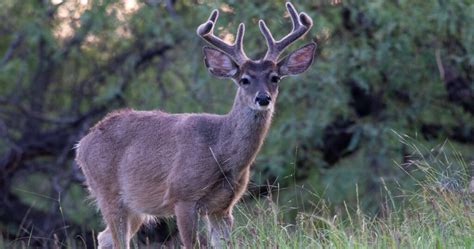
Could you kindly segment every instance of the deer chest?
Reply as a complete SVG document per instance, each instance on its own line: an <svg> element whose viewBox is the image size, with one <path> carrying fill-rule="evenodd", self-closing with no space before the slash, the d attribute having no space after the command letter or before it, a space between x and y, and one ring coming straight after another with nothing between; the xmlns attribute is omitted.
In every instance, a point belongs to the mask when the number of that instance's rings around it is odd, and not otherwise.
<svg viewBox="0 0 474 249"><path fill-rule="evenodd" d="M245 191L249 180L249 169L246 169L238 175L234 176L231 174L223 174L222 179L211 188L209 190L204 198L200 200L200 206L208 213L215 213L226 212L230 210L237 202Z"/></svg>

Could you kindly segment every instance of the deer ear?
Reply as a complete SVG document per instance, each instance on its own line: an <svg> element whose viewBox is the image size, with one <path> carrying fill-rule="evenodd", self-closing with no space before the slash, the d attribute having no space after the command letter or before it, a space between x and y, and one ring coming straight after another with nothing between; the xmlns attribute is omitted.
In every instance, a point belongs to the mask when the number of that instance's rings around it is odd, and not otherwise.
<svg viewBox="0 0 474 249"><path fill-rule="evenodd" d="M308 69L312 63L316 47L316 43L310 43L303 46L292 52L284 58L278 62L279 72L281 76L292 75L296 75L301 73Z"/></svg>
<svg viewBox="0 0 474 249"><path fill-rule="evenodd" d="M222 52L216 49L208 47L203 47L204 58L205 64L211 74L218 77L227 78L232 77L237 74L238 69L237 65L229 56Z"/></svg>

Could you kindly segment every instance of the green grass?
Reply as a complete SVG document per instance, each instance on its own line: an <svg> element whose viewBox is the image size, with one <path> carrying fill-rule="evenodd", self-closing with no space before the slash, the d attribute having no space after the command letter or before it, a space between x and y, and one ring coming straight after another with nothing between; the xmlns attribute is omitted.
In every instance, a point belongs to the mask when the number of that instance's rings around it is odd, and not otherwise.
<svg viewBox="0 0 474 249"><path fill-rule="evenodd" d="M354 206L344 205L338 208L331 207L324 201L324 197L314 195L314 200L321 200L308 211L297 211L290 205L279 203L279 192L273 192L270 196L258 198L241 203L234 208L235 224L232 235L232 248L474 248L474 208L473 201L474 193L469 191L469 185L472 179L469 172L471 166L467 165L460 154L447 142L435 148L425 148L409 137L397 134L400 140L412 152L403 165L393 164L409 179L389 187L381 177L384 200L381 204L377 215L364 214L358 203ZM18 243L5 242L0 236L0 248L29 248L27 239ZM57 244L67 248L84 248L78 238ZM289 221L288 213L297 213L296 218ZM137 245L136 237L132 243L132 248L145 248Z"/></svg>
<svg viewBox="0 0 474 249"><path fill-rule="evenodd" d="M371 217L358 212L339 215L333 214L323 207L316 212L323 214L299 212L295 223L284 222L286 213L288 209L280 207L270 200L261 200L254 206L244 207L240 206L235 213L238 221L233 233L233 246L239 248L470 248L474 248L472 205L465 203L465 199L461 194L434 192L428 188L420 191L407 198L412 198L409 203L395 210L390 211L385 217Z"/></svg>
<svg viewBox="0 0 474 249"><path fill-rule="evenodd" d="M252 204L238 206L234 212L237 219L237 225L233 233L233 246L239 248L474 248L474 215L473 194L469 189L470 180L469 169L461 155L446 143L436 148L425 148L409 137L397 134L401 142L407 146L412 152L404 165L394 164L410 178L411 187L400 186L395 189L388 188L383 178L381 179L384 189L385 201L380 204L382 211L376 216L365 215L357 205L354 211L345 205L338 211L333 211L321 201L311 212L299 212L294 223L285 222L285 214L292 211L293 207L286 207L276 202L277 197L257 200Z"/></svg>

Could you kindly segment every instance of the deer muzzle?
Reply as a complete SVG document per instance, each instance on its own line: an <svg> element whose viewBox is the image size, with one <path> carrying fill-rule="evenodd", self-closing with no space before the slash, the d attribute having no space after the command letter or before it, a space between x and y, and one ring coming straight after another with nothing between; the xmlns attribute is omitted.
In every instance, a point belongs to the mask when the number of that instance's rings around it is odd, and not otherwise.
<svg viewBox="0 0 474 249"><path fill-rule="evenodd" d="M271 101L271 98L269 94L265 93L259 93L256 97L255 99L255 103L262 107L265 107L269 105Z"/></svg>

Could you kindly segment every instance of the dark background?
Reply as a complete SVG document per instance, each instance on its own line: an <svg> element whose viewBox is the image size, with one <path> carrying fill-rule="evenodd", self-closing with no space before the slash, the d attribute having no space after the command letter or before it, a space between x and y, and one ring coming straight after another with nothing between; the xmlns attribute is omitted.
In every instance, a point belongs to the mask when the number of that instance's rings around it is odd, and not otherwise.
<svg viewBox="0 0 474 249"><path fill-rule="evenodd" d="M73 161L75 144L92 125L113 109L128 107L142 110L159 109L169 112L207 112L223 114L230 109L236 88L231 81L212 78L204 67L201 48L205 44L195 33L196 27L206 20L211 10L218 7L221 11L217 31L221 36L231 40L239 22L245 22L247 29L244 44L247 54L253 59L265 54L265 42L257 27L257 19L264 18L277 39L290 32L291 24L282 1L255 2L251 1L208 1L154 0L120 1L0 0L0 233L7 241L28 236L40 244L53 237L80 234L90 243L92 231L101 231L100 217L90 202L82 185L83 176ZM408 134L427 146L442 143L447 140L471 163L474 159L474 69L474 14L472 1L419 0L415 1L334 1L293 1L298 11L304 11L313 18L314 26L307 36L289 49L298 47L312 40L318 44L315 62L305 74L282 81L274 121L263 148L254 164L252 180L247 197L264 195L278 186L282 203L297 198L296 211L308 208L323 198L330 208L337 209L345 203L351 207L356 203L356 185L360 198L360 204L364 211L377 215L381 213L381 180L390 185L410 184L410 180L395 165L403 165L408 152L406 145L399 142L395 133ZM156 234L166 234L162 225ZM288 212L288 219L292 220L296 213Z"/></svg>

